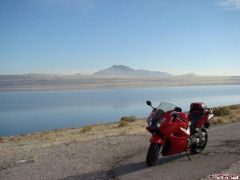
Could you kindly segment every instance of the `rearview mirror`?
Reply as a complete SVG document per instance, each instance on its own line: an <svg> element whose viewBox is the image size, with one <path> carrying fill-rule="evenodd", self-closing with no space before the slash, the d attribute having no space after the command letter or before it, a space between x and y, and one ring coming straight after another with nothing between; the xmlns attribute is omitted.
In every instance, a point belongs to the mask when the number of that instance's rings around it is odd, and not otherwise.
<svg viewBox="0 0 240 180"><path fill-rule="evenodd" d="M182 112L182 109L179 107L175 107L174 111L175 110L177 112Z"/></svg>
<svg viewBox="0 0 240 180"><path fill-rule="evenodd" d="M152 106L151 101L146 101L146 103L148 106Z"/></svg>

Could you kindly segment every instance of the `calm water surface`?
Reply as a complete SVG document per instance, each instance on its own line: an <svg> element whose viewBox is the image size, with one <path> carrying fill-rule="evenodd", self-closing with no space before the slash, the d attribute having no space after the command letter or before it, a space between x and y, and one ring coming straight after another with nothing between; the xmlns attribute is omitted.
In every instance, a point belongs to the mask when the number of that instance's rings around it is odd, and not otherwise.
<svg viewBox="0 0 240 180"><path fill-rule="evenodd" d="M156 107L161 101L166 101L171 102L183 108L183 110L188 110L191 102L198 101L203 101L210 107L222 105L227 105L240 103L240 85L235 85L233 86L215 86L181 87L151 88L119 89L106 89L90 90L68 91L38 91L16 92L0 92L0 136L3 136L49 130L57 128L77 127L89 124L95 124L105 122L111 122L118 121L122 116L129 115L134 115L138 117L146 117L151 109L145 105L145 100L151 100Z"/></svg>

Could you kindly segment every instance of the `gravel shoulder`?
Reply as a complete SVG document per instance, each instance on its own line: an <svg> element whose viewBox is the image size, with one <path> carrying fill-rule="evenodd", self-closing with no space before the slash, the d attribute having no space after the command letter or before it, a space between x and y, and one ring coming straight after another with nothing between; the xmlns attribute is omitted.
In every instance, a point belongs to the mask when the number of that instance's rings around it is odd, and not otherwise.
<svg viewBox="0 0 240 180"><path fill-rule="evenodd" d="M5 162L0 162L5 164L5 168L0 169L0 179L94 179L99 178L108 179L112 177L112 175L109 171L117 162L125 158L129 157L142 151L145 143L149 138L144 134L139 134L137 135L126 135L105 137L105 138L82 142L75 141L75 142L53 145L48 147L20 148L17 150L12 150L8 157L5 156Z"/></svg>
<svg viewBox="0 0 240 180"><path fill-rule="evenodd" d="M4 138L0 144L0 180L15 179L24 180L29 179L33 180L38 179L94 179L98 178L103 179L111 179L113 176L110 170L120 161L123 159L139 153L144 148L149 136L144 127L145 120L139 120L133 123L129 123L127 127L121 127L116 123L114 124L98 125L91 128L85 127L78 129L69 129L43 133L39 133L31 135L19 136Z"/></svg>

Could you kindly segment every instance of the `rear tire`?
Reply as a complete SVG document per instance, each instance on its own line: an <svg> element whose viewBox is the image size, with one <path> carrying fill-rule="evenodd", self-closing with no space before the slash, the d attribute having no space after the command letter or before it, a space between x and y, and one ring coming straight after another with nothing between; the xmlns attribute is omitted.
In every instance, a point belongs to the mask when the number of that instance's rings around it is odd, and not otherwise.
<svg viewBox="0 0 240 180"><path fill-rule="evenodd" d="M157 144L151 143L149 147L146 159L146 164L149 166L153 166L156 162L158 158L160 149L161 148L160 144Z"/></svg>
<svg viewBox="0 0 240 180"><path fill-rule="evenodd" d="M202 152L205 148L207 144L208 140L208 134L206 130L204 129L201 130L203 135L204 132L205 136L204 134L204 138L203 142L196 144L197 145L192 145L191 148L191 153L194 154L198 154Z"/></svg>

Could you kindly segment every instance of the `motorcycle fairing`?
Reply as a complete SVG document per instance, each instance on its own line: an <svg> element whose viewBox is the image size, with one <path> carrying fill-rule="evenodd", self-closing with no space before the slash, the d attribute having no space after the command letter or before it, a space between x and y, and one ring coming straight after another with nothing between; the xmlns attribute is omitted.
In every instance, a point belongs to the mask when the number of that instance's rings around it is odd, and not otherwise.
<svg viewBox="0 0 240 180"><path fill-rule="evenodd" d="M163 154L167 156L183 152L187 150L188 144L188 140L189 134L188 134L181 130L182 124L179 122L168 122L168 123L165 127L163 124L160 128L160 130L165 136L169 141L171 144L171 146L168 152L167 152Z"/></svg>

